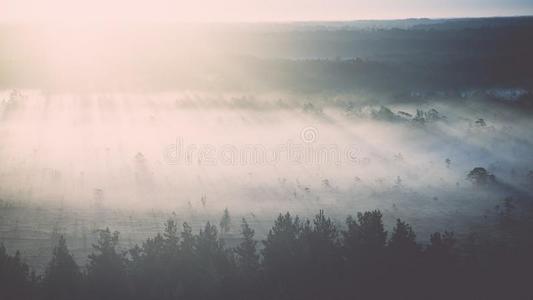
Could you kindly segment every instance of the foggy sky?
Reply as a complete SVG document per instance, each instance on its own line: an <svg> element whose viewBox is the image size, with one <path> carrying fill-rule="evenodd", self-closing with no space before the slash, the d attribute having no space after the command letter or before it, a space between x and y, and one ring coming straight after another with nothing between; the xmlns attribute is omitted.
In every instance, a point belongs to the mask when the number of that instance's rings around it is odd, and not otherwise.
<svg viewBox="0 0 533 300"><path fill-rule="evenodd" d="M91 0L0 0L0 22L51 22L55 23L116 21L169 22L251 22L274 21L346 20L365 19L389 19L427 17L432 18L525 15L533 14L533 1L523 0L374 0L268 0L227 0L223 1L211 0L184 1L180 0Z"/></svg>

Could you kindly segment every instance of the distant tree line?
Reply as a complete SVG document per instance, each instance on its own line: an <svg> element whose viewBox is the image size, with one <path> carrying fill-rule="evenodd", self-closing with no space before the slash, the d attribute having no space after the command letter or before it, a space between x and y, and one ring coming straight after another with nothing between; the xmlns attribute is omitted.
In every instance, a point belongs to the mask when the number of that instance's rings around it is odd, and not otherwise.
<svg viewBox="0 0 533 300"><path fill-rule="evenodd" d="M81 299L290 299L532 299L533 250L532 219L515 216L512 199L506 199L499 215L499 222L484 233L473 234L459 240L450 232L435 232L426 246L417 242L415 233L410 225L398 219L390 232L385 230L381 211L368 211L346 218L344 226L339 226L321 210L311 221L288 213L279 215L261 245L254 238L254 231L244 218L241 225L242 238L235 248L226 247L217 227L209 222L196 234L188 223L183 223L181 230L175 221L168 219L163 232L126 251L119 251L119 233L107 229L98 231L98 238L85 268L79 267L68 250L65 239L61 236L44 274L37 277L22 260L19 253L8 255L4 246L0 247L0 299L42 299L46 300ZM226 210L224 220L230 217Z"/></svg>
<svg viewBox="0 0 533 300"><path fill-rule="evenodd" d="M293 31L290 24L270 29L247 26L246 34L227 28L204 40L200 39L198 44L217 49L217 55L204 55L193 42L184 47L178 31L163 26L155 37L150 30L136 30L134 40L150 40L146 45L128 44L129 39L122 39L124 46L136 47L143 56L135 55L135 62L125 60L114 67L112 81L102 74L93 77L82 69L77 71L84 74L84 81L90 80L92 89L114 90L117 80L122 87L138 88L141 84L145 89L161 91L189 89L196 90L223 91L252 90L265 92L332 93L358 93L376 95L380 98L391 96L395 98L417 100L409 95L414 91L420 91L433 99L440 92L453 93L453 98L449 95L439 96L451 102L463 91L491 89L497 87L515 87L529 90L520 104L531 109L533 68L533 40L530 35L533 30L533 17L519 17L504 20L497 18L470 20L452 20L429 24L420 24L413 27L402 25L402 29L391 23L382 28L362 27L348 25L339 27L332 24L308 24ZM30 51L17 51L25 47L20 41L31 37L32 30L4 25L0 27L0 43L6 50L0 54L2 69L0 76L0 88L22 86L35 89L73 89L67 85L73 81L50 81L45 71L49 62ZM128 33L119 30L113 35L130 37ZM164 47L168 52L153 51ZM157 54L158 60L146 59ZM188 58L184 62L178 53ZM198 67L189 67L192 61Z"/></svg>

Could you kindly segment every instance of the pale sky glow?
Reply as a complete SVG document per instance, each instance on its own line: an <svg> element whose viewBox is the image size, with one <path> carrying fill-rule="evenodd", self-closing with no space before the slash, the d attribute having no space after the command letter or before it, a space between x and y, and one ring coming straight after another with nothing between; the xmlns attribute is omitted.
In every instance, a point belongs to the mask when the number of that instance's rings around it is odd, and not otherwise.
<svg viewBox="0 0 533 300"><path fill-rule="evenodd" d="M139 22L241 22L335 20L378 19L394 19L424 17L434 18L453 17L467 17L525 15L533 15L533 1L527 0L400 0L238 0L197 0L193 1L173 0L0 0L0 22L37 22L52 23L128 21Z"/></svg>

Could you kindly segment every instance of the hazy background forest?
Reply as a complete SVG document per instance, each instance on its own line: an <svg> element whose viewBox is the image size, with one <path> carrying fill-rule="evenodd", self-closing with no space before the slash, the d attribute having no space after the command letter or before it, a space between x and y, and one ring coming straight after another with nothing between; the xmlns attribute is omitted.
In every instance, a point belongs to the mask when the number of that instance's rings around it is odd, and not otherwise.
<svg viewBox="0 0 533 300"><path fill-rule="evenodd" d="M237 298L292 299L349 298L353 281L392 283L400 294L372 294L371 289L359 291L368 298L400 297L430 299L431 291L459 274L478 277L486 269L497 275L442 297L470 298L487 282L498 283L501 275L515 273L511 285L501 284L519 300L533 296L520 280L530 264L533 175L533 17L501 17L495 18L423 19L364 21L231 24L148 24L100 26L79 24L75 26L12 24L0 24L0 243L0 268L20 270L20 290L9 290L14 300L24 290L26 297L109 299ZM64 267L78 278L65 293L60 284L48 281L69 278L51 276L54 264ZM411 280L420 282L425 274L439 274L418 293L410 293L409 281L395 281L404 272L412 272ZM201 270L190 277L163 267L167 261L178 269ZM109 272L122 278L109 286L98 278ZM162 278L180 278L178 282L150 282L149 273ZM483 264L514 252L514 261ZM325 283L314 295L304 282ZM308 269L319 256L323 269ZM448 263L455 268L432 272ZM98 269L111 262L116 269ZM486 293L497 299L506 294ZM403 259L412 265L396 265ZM364 256L352 257L354 251Z"/></svg>

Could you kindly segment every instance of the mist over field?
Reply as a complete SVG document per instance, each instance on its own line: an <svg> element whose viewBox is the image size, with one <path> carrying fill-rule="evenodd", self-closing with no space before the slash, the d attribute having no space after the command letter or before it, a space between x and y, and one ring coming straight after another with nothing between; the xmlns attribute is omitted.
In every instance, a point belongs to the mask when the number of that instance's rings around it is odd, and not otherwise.
<svg viewBox="0 0 533 300"><path fill-rule="evenodd" d="M380 210L386 228L392 228L398 218L408 222L417 233L416 242L427 246L431 233L452 230L459 239L465 239L472 230L486 230L500 218L503 199L512 199L518 216L530 213L533 188L533 41L529 36L533 27L532 17L472 19L416 19L388 21L274 23L254 24L147 24L103 26L79 25L75 27L15 25L0 25L0 239L9 254L19 250L30 267L42 275L60 237L64 237L77 263L84 266L103 228L121 231L119 249L126 250L163 230L165 221L188 222L196 233L209 221L217 225L226 208L233 221L223 235L227 247L238 245L241 240L240 220L244 217L255 230L257 240L265 239L278 214L287 212L310 219L323 209L341 229L347 216L366 211ZM484 179L475 176L482 167Z"/></svg>

